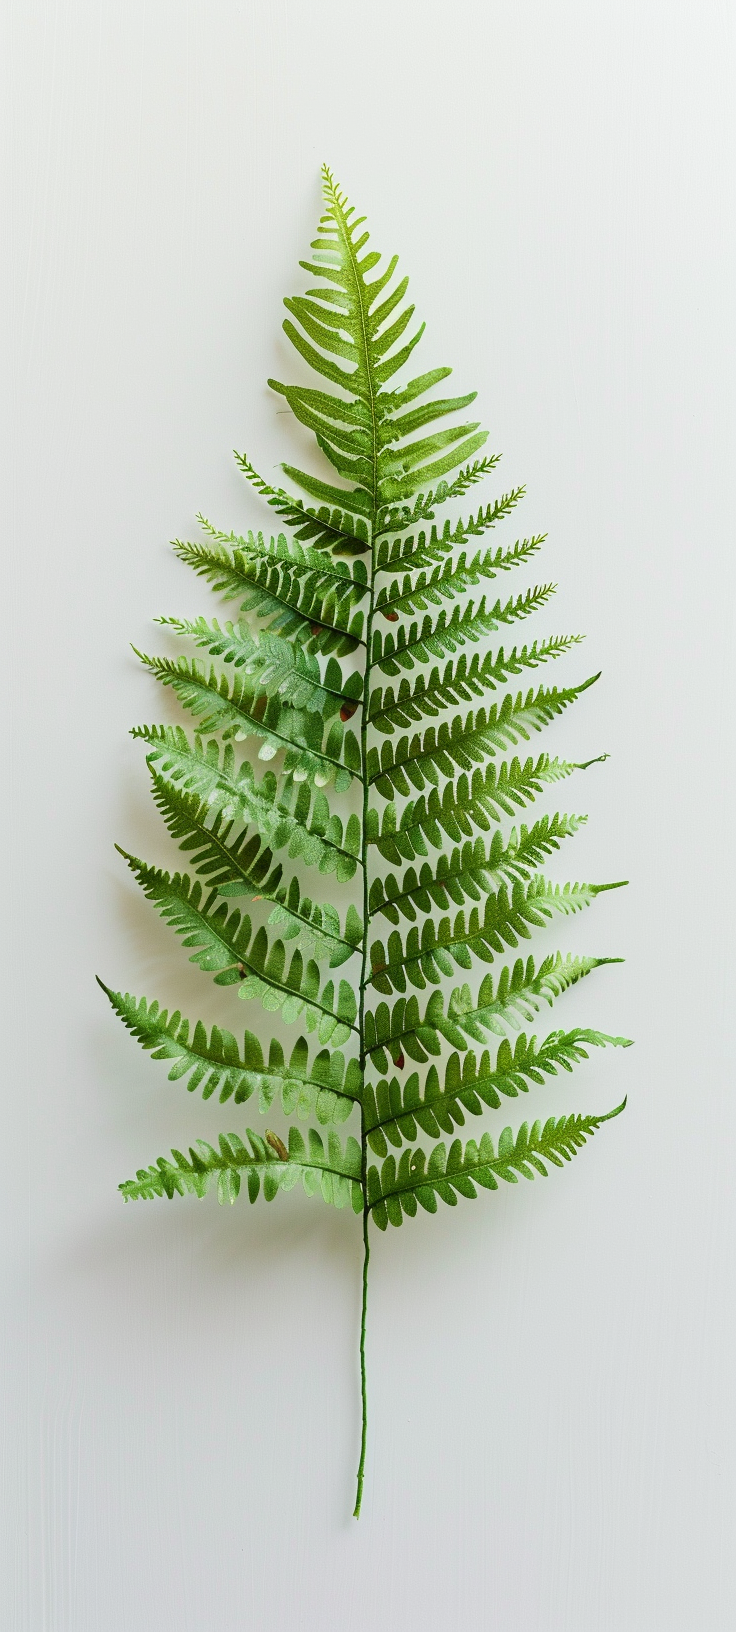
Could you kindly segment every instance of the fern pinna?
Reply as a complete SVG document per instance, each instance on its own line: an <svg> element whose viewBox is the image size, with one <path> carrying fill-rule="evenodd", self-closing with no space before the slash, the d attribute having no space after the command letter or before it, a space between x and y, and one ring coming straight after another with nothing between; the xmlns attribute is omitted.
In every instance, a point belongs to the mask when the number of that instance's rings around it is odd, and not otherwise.
<svg viewBox="0 0 736 1632"><path fill-rule="evenodd" d="M486 587L534 561L543 537L495 546L486 536L522 499L519 487L457 519L437 516L493 471L498 457L479 454L488 434L462 415L476 397L430 395L452 370L441 366L393 386L421 337L393 258L381 269L362 222L324 170L325 212L305 270L319 285L288 300L284 329L299 354L333 390L271 382L346 484L338 487L288 464L282 468L307 499L270 485L239 455L241 470L284 527L276 539L220 532L201 516L202 542L176 542L176 553L237 609L236 621L161 619L203 655L141 658L196 721L193 737L178 725L141 727L157 806L192 871L168 873L122 851L134 876L204 972L305 1031L292 1048L190 1021L147 1000L104 988L119 1016L153 1058L171 1060L169 1076L234 1106L253 1099L262 1114L279 1104L289 1130L228 1132L157 1162L120 1186L125 1199L205 1193L215 1180L221 1201L274 1196L297 1185L362 1218L364 1258L360 1348L362 1432L355 1515L360 1513L366 1453L365 1335L370 1223L382 1230L437 1206L562 1166L615 1111L557 1116L463 1141L454 1130L588 1057L590 1049L628 1041L589 1029L553 1030L540 1039L521 1028L609 958L571 954L511 959L513 951L556 916L578 913L613 884L553 884L538 868L586 818L559 813L518 821L537 797L585 766L526 747L598 677L559 687L537 673L517 691L513 684L569 652L576 636L519 642L514 629L550 600L552 584L497 595ZM332 877L343 886L353 881L355 899L342 915L325 895ZM278 763L262 775L235 748L254 736L259 760ZM505 646L489 646L487 638L508 629ZM256 905L253 917L233 901L242 897ZM355 1132L333 1131L352 1117Z"/></svg>

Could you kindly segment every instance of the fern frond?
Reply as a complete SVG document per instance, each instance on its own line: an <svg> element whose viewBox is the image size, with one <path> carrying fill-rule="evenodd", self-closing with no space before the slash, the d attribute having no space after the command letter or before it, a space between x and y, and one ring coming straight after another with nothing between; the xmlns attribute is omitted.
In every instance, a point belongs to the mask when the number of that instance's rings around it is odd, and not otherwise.
<svg viewBox="0 0 736 1632"><path fill-rule="evenodd" d="M615 885L553 884L538 869L586 819L558 813L502 829L556 783L608 756L581 762L519 751L599 678L568 686L529 685L528 673L567 654L579 636L542 637L489 651L489 639L546 607L556 586L546 582L494 600L491 581L535 560L543 535L492 546L486 535L514 512L525 490L518 486L466 513L461 498L495 470L500 455L487 453L473 389L450 392L446 365L413 373L413 355L423 333L397 262L373 250L364 222L324 168L324 210L306 269L310 285L286 300L285 333L316 376L311 384L269 381L335 471L334 480L284 462L282 469L301 497L264 481L244 454L235 457L250 486L284 523L278 537L220 531L201 515L204 543L175 542L176 555L238 610L231 623L204 617L160 621L215 660L142 658L198 723L193 743L180 726L141 726L157 807L198 877L161 871L122 851L143 890L203 970L318 1038L318 1053L301 1037L287 1062L276 1038L265 1055L255 1036L189 1022L154 1003L105 989L117 1014L147 1050L206 1098L253 1102L325 1124L360 1113L360 1141L291 1133L229 1134L159 1161L120 1187L126 1199L205 1192L216 1180L221 1200L234 1200L245 1177L251 1201L298 1184L362 1215L364 1248L361 1341L362 1437L355 1516L360 1512L366 1454L365 1326L371 1218L382 1230L425 1208L564 1164L608 1116L568 1116L467 1142L416 1148L422 1135L435 1139L585 1059L592 1047L628 1046L628 1040L581 1027L528 1036L538 1013L611 958L555 954L503 963L496 975L478 970ZM302 882L301 863L344 884L362 872L342 910ZM232 745L255 737L261 761L277 761L259 780ZM354 814L333 809L322 788L349 795ZM256 902L253 922L231 903L236 896ZM350 970L348 979L326 978L319 965ZM457 969L470 973L471 984L452 985Z"/></svg>
<svg viewBox="0 0 736 1632"><path fill-rule="evenodd" d="M286 474L313 498L323 501L332 506L343 504L353 513L354 525L357 525L358 518L370 519L372 506L368 495L363 493L359 486L346 490L333 486L284 461L282 468ZM326 439L319 439L323 452L327 452Z"/></svg>
<svg viewBox="0 0 736 1632"><path fill-rule="evenodd" d="M424 329L422 324L405 344L400 343L414 311L412 305L393 315L405 292L406 282L377 308L375 303L393 274L395 259L381 277L367 278L381 257L371 251L363 253L369 238L329 176L325 175L326 210L312 248L317 258L305 268L332 287L317 287L284 302L290 315L282 325L293 345L314 370L363 405L368 413L345 414L274 380L271 387L285 395L299 418L314 430L318 444L343 479L356 483L346 494L288 464L282 468L310 496L346 506L374 520L376 508L405 500L464 464L486 442L487 434L474 422L449 428L407 443L404 436L420 425L396 412L439 381L439 371L419 377L398 393L385 391L386 382L407 362ZM424 423L455 413L464 399L447 399L427 412Z"/></svg>
<svg viewBox="0 0 736 1632"><path fill-rule="evenodd" d="M475 643L482 638L497 631L501 623L509 624L531 615L542 608L554 592L555 585L536 586L524 594L509 600L503 607L499 599L491 609L487 609L485 595L478 604L469 603L462 611L456 606L448 620L443 609L434 621L428 616L424 618L421 628L414 622L407 632L402 624L395 635L374 629L371 656L372 666L391 676L400 674L401 669L413 669L417 663L428 663L432 657L440 658L461 649L467 640Z"/></svg>
<svg viewBox="0 0 736 1632"><path fill-rule="evenodd" d="M216 985L239 984L238 996L259 999L264 1007L273 1012L280 1011L284 1022L291 1023L304 1013L307 1031L318 1030L319 1041L338 1047L356 1030L357 1001L351 984L341 979L335 1005L334 982L330 981L321 991L319 969L314 959L305 963L299 950L294 951L287 971L285 947L281 939L271 943L263 925L254 933L250 918L236 909L228 913L227 903L213 890L204 900L201 885L178 873L171 875L119 850L149 900L182 939L184 945L196 948L189 960L213 975Z"/></svg>
<svg viewBox="0 0 736 1632"><path fill-rule="evenodd" d="M447 472L456 468L458 463L487 440L488 433L479 430L479 422L473 421L450 427L402 447L386 447L379 453L377 463L380 480L378 490L380 502L394 502L413 495L424 482L436 480ZM453 406L443 409L436 400L433 406L436 418L455 411ZM398 422L394 421L391 428L395 436Z"/></svg>
<svg viewBox="0 0 736 1632"><path fill-rule="evenodd" d="M545 815L529 829L523 823L518 833L514 827L505 842L498 828L488 845L479 837L450 853L443 849L434 868L425 862L418 875L411 866L399 882L393 874L376 878L370 888L369 901L370 917L380 913L397 926L402 916L415 923L417 912L430 913L436 908L444 909L450 900L460 907L468 899L477 901L504 880L526 879L542 857L559 848L561 841L574 834L587 818L557 814L550 816Z"/></svg>
<svg viewBox="0 0 736 1632"><path fill-rule="evenodd" d="M271 379L269 385L285 397L296 418L332 447L328 455L341 475L370 481L373 473L374 430L379 477L384 478L383 489L391 485L386 479L412 470L430 456L472 435L478 428L477 422L443 431L411 444L410 450L393 446L425 425L459 411L475 399L475 392L459 398L438 399L398 418L382 418L374 429L368 407L363 401L349 401L303 387L290 387ZM308 320L320 312L333 326L344 326L344 312L327 313L306 299L285 302L295 316L303 313Z"/></svg>
<svg viewBox="0 0 736 1632"><path fill-rule="evenodd" d="M171 687L181 704L198 719L198 731L205 735L218 733L226 740L243 741L254 735L262 739L258 756L260 760L270 760L281 750L285 750L284 769L299 779L311 778L320 788L333 781L337 792L349 785L360 769L361 757L357 737L337 719L331 726L325 742L323 723L319 715L282 704L278 697L269 697L261 687L236 674L231 678L211 667L208 673L200 661L181 656L177 659L155 658L137 653L143 663L162 685Z"/></svg>
<svg viewBox="0 0 736 1632"><path fill-rule="evenodd" d="M278 1099L286 1115L304 1119L315 1114L320 1124L345 1121L360 1098L362 1078L357 1059L346 1061L338 1049L322 1049L310 1063L307 1042L298 1038L287 1063L280 1041L272 1038L266 1063L259 1038L246 1029L241 1049L230 1031L212 1025L210 1036L200 1020L191 1031L190 1022L175 1011L171 1015L157 1003L116 992L99 981L116 1013L145 1050L150 1051L154 1059L172 1060L168 1080L186 1080L189 1093L201 1089L203 1100L217 1093L219 1102L243 1103L257 1093L259 1109L264 1115Z"/></svg>
<svg viewBox="0 0 736 1632"><path fill-rule="evenodd" d="M487 1031L502 1037L505 1026L518 1031L519 1019L531 1021L544 1002L551 1006L557 998L597 968L623 961L619 958L579 956L557 952L545 958L536 972L532 956L526 961L518 959L511 970L507 966L501 970L495 990L492 974L485 975L475 1001L467 985L452 991L448 1005L448 1028L444 1033L452 1043L449 1028L458 1029L473 1040L485 1043Z"/></svg>
<svg viewBox="0 0 736 1632"><path fill-rule="evenodd" d="M324 874L335 873L339 882L353 878L361 856L361 823L355 814L344 825L340 816L331 812L326 796L320 791L313 795L307 783L288 779L280 787L273 772L267 772L259 783L247 761L238 766L230 742L221 747L211 740L205 747L197 736L193 747L181 726L142 726L130 733L148 743L148 763L158 776L203 800L213 813L219 812L223 819L253 825L273 852L286 848L289 858L317 868Z"/></svg>
<svg viewBox="0 0 736 1632"><path fill-rule="evenodd" d="M295 877L268 896L276 902L268 920L269 925L279 925L285 940L300 936L311 944L312 955L317 961L328 958L330 967L339 967L355 952L362 948L364 928L362 920L352 903L348 906L343 935L338 910L328 903L316 904L302 892L298 881ZM234 893L220 888L220 894Z"/></svg>
<svg viewBox="0 0 736 1632"><path fill-rule="evenodd" d="M289 1128L288 1149L276 1135L267 1133L264 1138L247 1128L248 1148L237 1133L220 1134L218 1149L199 1139L187 1157L175 1149L173 1164L162 1156L153 1167L139 1170L135 1179L119 1185L125 1201L191 1193L202 1199L216 1180L220 1203L235 1202L245 1177L249 1202L254 1203L263 1187L264 1200L272 1201L279 1192L291 1189L301 1179L307 1195L321 1194L323 1200L339 1209L349 1203L355 1212L363 1211L363 1190L361 1182L361 1146L349 1135L343 1148L336 1134L329 1133L326 1150L320 1133L310 1128L307 1143L294 1123Z"/></svg>
<svg viewBox="0 0 736 1632"><path fill-rule="evenodd" d="M212 548L223 550L222 560L226 562L236 556L242 556L246 567L262 562L281 564L299 576L315 576L324 584L332 582L338 591L352 594L356 602L368 596L370 588L366 563L358 557L348 565L347 561L280 533L266 537L261 530L256 534L250 529L246 536L217 528L203 513L198 512L196 520L212 542L212 546L202 546L189 541L173 540L174 552ZM217 570L217 556L215 552L212 564L213 571Z"/></svg>
<svg viewBox="0 0 736 1632"><path fill-rule="evenodd" d="M367 1171L368 1205L376 1225L384 1231L388 1225L401 1226L404 1216L415 1217L419 1204L429 1213L437 1212L437 1196L449 1205L456 1205L458 1195L475 1200L478 1186L490 1190L498 1189L498 1178L517 1184L519 1174L530 1180L537 1175L548 1176L546 1162L562 1168L606 1120L614 1118L625 1108L626 1099L612 1111L597 1115L574 1114L535 1122L530 1129L524 1122L515 1137L510 1127L502 1131L496 1148L489 1132L484 1133L479 1143L471 1139L464 1147L459 1139L452 1142L449 1152L441 1142L428 1155L421 1147L405 1150L398 1165L392 1155L387 1156L379 1172L374 1166Z"/></svg>
<svg viewBox="0 0 736 1632"><path fill-rule="evenodd" d="M451 778L457 769L469 772L477 764L522 739L528 740L532 731L540 731L599 678L596 674L580 685L563 689L542 687L516 696L509 694L499 704L442 722L437 730L430 726L422 736L404 737L395 744L384 740L380 755L376 747L369 748L366 765L367 781L387 800L392 799L394 791L409 796L413 788L422 791L427 784L437 787L441 777Z"/></svg>
<svg viewBox="0 0 736 1632"><path fill-rule="evenodd" d="M482 918L477 908L472 909L467 919L464 911L458 912L454 920L426 918L421 933L417 927L410 928L405 943L398 929L389 934L387 951L381 941L374 941L370 949L371 971L370 983L375 990L388 994L406 991L407 982L421 990L428 984L439 984L442 977L454 975L454 965L470 970L474 958L489 964L508 947L516 948L520 939L530 939L533 928L541 928L557 912L568 916L585 908L603 891L617 886L582 884L555 885L540 875L526 883L516 880L509 893L506 885L487 895Z"/></svg>
<svg viewBox="0 0 736 1632"><path fill-rule="evenodd" d="M460 397L434 399L406 413L384 419L379 428L379 445L382 450L403 440L428 424L463 410L476 400L478 394L474 391ZM404 280L403 284L398 285L390 299L394 301L401 297L399 291L406 287L408 280ZM412 457L413 463L420 462L415 451ZM464 433L454 430L455 438ZM415 450L421 444L413 444ZM397 403L394 396L394 409Z"/></svg>
<svg viewBox="0 0 736 1632"><path fill-rule="evenodd" d="M471 486L477 485L480 481L485 480L497 463L498 456L490 456L474 462L459 472L448 488L446 498L450 499L463 496Z"/></svg>
<svg viewBox="0 0 736 1632"><path fill-rule="evenodd" d="M480 1115L485 1108L500 1109L502 1096L517 1097L519 1092L528 1092L530 1084L542 1084L547 1076L556 1076L560 1067L569 1073L579 1061L588 1059L590 1047L631 1047L631 1040L584 1028L552 1032L541 1044L521 1032L512 1048L507 1037L501 1040L493 1066L487 1049L478 1061L472 1051L461 1060L456 1052L447 1061L443 1089L436 1066L430 1065L422 1093L418 1073L414 1071L402 1087L397 1077L365 1087L363 1097L366 1137L370 1149L381 1158L387 1156L389 1143L398 1148L405 1142L414 1144L421 1133L436 1138L465 1124L465 1113Z"/></svg>

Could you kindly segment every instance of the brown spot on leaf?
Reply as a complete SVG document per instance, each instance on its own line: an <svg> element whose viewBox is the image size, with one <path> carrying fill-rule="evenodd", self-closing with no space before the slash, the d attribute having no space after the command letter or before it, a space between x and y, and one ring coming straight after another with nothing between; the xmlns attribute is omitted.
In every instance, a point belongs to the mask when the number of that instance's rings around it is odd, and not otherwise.
<svg viewBox="0 0 736 1632"><path fill-rule="evenodd" d="M400 1052L394 1062L397 1069L403 1069L405 1064L403 1052Z"/></svg>
<svg viewBox="0 0 736 1632"><path fill-rule="evenodd" d="M343 704L340 710L340 717L341 721L346 722L350 720L356 712L358 705L357 701L350 701Z"/></svg>
<svg viewBox="0 0 736 1632"><path fill-rule="evenodd" d="M387 621L392 622L398 621L399 614L393 611L384 611L383 614Z"/></svg>
<svg viewBox="0 0 736 1632"><path fill-rule="evenodd" d="M281 1161L288 1161L288 1150L284 1143L276 1133L271 1130L267 1130L265 1135L266 1141Z"/></svg>

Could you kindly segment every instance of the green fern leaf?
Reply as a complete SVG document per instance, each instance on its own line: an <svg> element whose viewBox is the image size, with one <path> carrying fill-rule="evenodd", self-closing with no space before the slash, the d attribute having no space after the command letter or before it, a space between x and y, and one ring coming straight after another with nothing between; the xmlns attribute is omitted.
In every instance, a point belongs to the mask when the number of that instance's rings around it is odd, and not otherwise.
<svg viewBox="0 0 736 1632"><path fill-rule="evenodd" d="M429 606L441 606L443 601L454 600L486 579L492 579L498 574L499 552L491 550L467 560L464 550L456 560L447 556L447 550L436 547L436 553L441 559L429 574L424 570L419 571L416 580L412 579L411 571L406 571L402 580L394 579L387 585L381 585L376 594L375 609L385 616L392 612L404 617L427 610ZM507 556L505 563L507 568L522 561L520 545L513 561ZM541 538L523 541L529 554L532 547L543 542ZM409 565L415 570L419 563L414 558ZM425 558L430 552L426 548L422 553Z"/></svg>
<svg viewBox="0 0 736 1632"><path fill-rule="evenodd" d="M362 1439L355 1513L360 1513L366 1456L366 1305L371 1231L476 1192L563 1166L603 1122L620 1113L563 1116L461 1143L454 1130L573 1068L595 1048L627 1045L629 1040L582 1027L529 1036L537 1016L611 958L557 953L481 969L615 885L556 884L537 871L586 820L559 812L503 829L556 784L608 756L578 761L518 749L549 726L596 680L507 691L512 680L567 655L578 636L541 637L490 650L489 638L545 609L556 586L521 582L518 593L495 598L485 587L502 574L534 567L544 535L489 544L486 535L509 520L525 493L519 485L458 518L455 502L493 474L500 455L487 453L474 390L449 391L444 364L414 372L413 355L423 333L395 256L385 260L372 248L365 225L325 169L324 212L305 268L311 285L287 298L284 330L315 382L269 382L335 472L334 480L285 462L282 470L303 497L266 482L244 454L235 458L252 491L281 521L278 537L222 531L200 515L203 542L175 542L176 555L237 610L234 620L165 618L159 621L208 656L142 659L198 723L194 740L178 725L140 726L158 809L195 876L158 869L121 850L141 888L202 970L317 1038L315 1053L302 1035L286 1060L282 1042L199 1022L104 986L113 1009L141 1046L202 1097L283 1109L289 1134L243 1130L159 1159L119 1187L127 1200L219 1191L220 1201L274 1196L297 1185L361 1216L364 1248L361 1354ZM360 1138L302 1133L293 1119L340 1124L355 1112ZM306 867L342 886L343 897L318 899ZM250 757L271 765L257 779ZM253 919L232 902L248 900Z"/></svg>
<svg viewBox="0 0 736 1632"><path fill-rule="evenodd" d="M289 547L282 536L268 546L251 534L248 540L217 533L211 528L216 543L209 545L176 542L175 549L181 559L210 581L213 587L228 598L240 600L242 610L268 621L269 631L300 638L300 649L312 653L346 655L356 651L361 644L365 616L359 605L369 590L359 573L366 571L363 562L356 561L352 575L343 562L335 562L313 550L303 550L297 542Z"/></svg>
<svg viewBox="0 0 736 1632"><path fill-rule="evenodd" d="M344 963L360 945L363 933L362 921L352 907L348 909L346 935L341 934L339 914L331 904L316 905L301 891L297 878L282 884L283 870L281 865L272 866L272 851L262 847L260 834L248 835L247 829L231 837L232 823L224 823L219 812L213 816L207 804L154 774L154 799L173 837L178 840L181 849L192 853L190 859L196 871L223 897L250 895L253 900L264 899L275 903L268 922L281 925L284 940L301 936L316 959L328 958L332 968Z"/></svg>
<svg viewBox="0 0 736 1632"><path fill-rule="evenodd" d="M307 1042L299 1038L287 1063L280 1041L272 1038L266 1063L259 1039L246 1029L242 1050L231 1032L213 1025L210 1036L200 1020L193 1029L177 1010L170 1014L157 1003L113 991L99 981L117 1015L154 1059L172 1060L168 1080L184 1080L189 1092L201 1089L203 1100L217 1094L220 1104L231 1098L238 1105L257 1093L259 1110L265 1114L278 1099L285 1113L303 1119L315 1114L320 1124L345 1121L361 1097L361 1073L354 1057L346 1062L340 1051L322 1049L310 1063Z"/></svg>
<svg viewBox="0 0 736 1632"><path fill-rule="evenodd" d="M477 998L473 999L468 985L452 990L445 1015L442 993L436 990L428 1000L423 1017L416 996L400 997L390 1010L388 1003L380 1002L375 1011L367 1010L364 1019L365 1050L377 1071L386 1072L389 1058L403 1066L404 1054L421 1063L441 1052L441 1039L464 1053L472 1040L485 1044L488 1033L504 1036L505 1028L518 1029L521 1021L532 1021L544 1003L550 1004L598 967L621 960L609 958L583 957L559 953L547 956L536 971L533 957L501 970L496 987L490 974L484 977Z"/></svg>
<svg viewBox="0 0 736 1632"><path fill-rule="evenodd" d="M339 815L331 812L326 796L321 791L313 796L307 784L289 779L280 787L274 774L269 772L257 783L251 766L246 762L236 767L233 746L227 742L222 749L213 741L204 746L198 737L193 747L181 727L136 727L132 733L149 744L148 762L161 784L166 783L198 796L212 813L220 813L224 821L238 821L255 826L272 851L286 850L289 858L317 868L323 873L335 873L339 882L351 880L357 868L361 846L361 826L357 816L351 815L345 825Z"/></svg>
<svg viewBox="0 0 736 1632"><path fill-rule="evenodd" d="M543 755L522 764L518 759L489 764L484 771L476 770L470 778L463 774L454 785L448 782L441 797L434 787L427 796L406 803L399 820L394 803L388 803L381 819L377 810L369 810L366 826L367 844L376 846L380 855L395 864L429 854L428 847L443 849L446 837L453 841L472 836L475 827L487 832L506 815L515 815L518 808L531 804L547 785L568 777L574 770L588 767Z"/></svg>
<svg viewBox="0 0 736 1632"><path fill-rule="evenodd" d="M498 461L498 456L485 457L481 460L476 461L462 470L448 487L445 497L449 499L463 496L470 487L485 479Z"/></svg>
<svg viewBox="0 0 736 1632"><path fill-rule="evenodd" d="M422 521L434 521L437 507L456 497L464 495L468 488L489 476L501 459L499 454L485 456L467 466L448 484L442 479L428 492L420 492L412 504L378 506L373 534L374 542L388 534L404 531ZM416 378L400 394L382 394L385 404L393 408L404 406L406 402L422 394L451 373L450 369L440 368ZM524 489L515 490L515 503L523 495ZM510 500L511 495L506 495L498 503Z"/></svg>
<svg viewBox="0 0 736 1632"><path fill-rule="evenodd" d="M394 1156L388 1155L380 1171L372 1166L367 1173L367 1193L370 1212L377 1226L385 1230L389 1223L400 1227L405 1216L414 1218L420 1205L429 1213L437 1212L437 1198L456 1206L458 1195L475 1200L478 1186L491 1190L498 1189L497 1178L516 1184L520 1175L532 1180L537 1175L548 1176L547 1162L561 1168L605 1122L618 1115L625 1108L626 1100L613 1110L601 1115L572 1115L535 1122L531 1128L524 1122L514 1138L511 1128L503 1129L496 1149L490 1134L484 1132L479 1144L471 1139L463 1149L460 1139L453 1141L449 1153L442 1142L427 1155L422 1148L405 1151L397 1167Z"/></svg>
<svg viewBox="0 0 736 1632"><path fill-rule="evenodd" d="M190 853L191 863L200 876L222 893L258 893L269 898L274 896L283 876L283 867L278 863L274 868L272 851L263 846L259 833L249 835L247 828L232 836L233 822L224 820L220 812L213 812L208 804L157 774L152 769L153 797L173 838L178 841L180 849Z"/></svg>
<svg viewBox="0 0 736 1632"><path fill-rule="evenodd" d="M236 462L257 493L288 523L296 529L294 535L297 540L310 542L316 547L332 546L333 553L351 556L365 553L370 549L368 525L361 515L354 516L342 508L346 495L340 494L336 507L321 506L318 511L309 508L299 499L290 495L280 488L274 489L259 476L245 455L235 453Z"/></svg>
<svg viewBox="0 0 736 1632"><path fill-rule="evenodd" d="M387 538L376 544L374 555L376 573L404 569L410 571L438 567L450 575L454 569L450 552L453 545L464 544L494 527L512 511L524 495L525 488L519 487L480 508L476 516L470 516L466 522L460 519L454 525L446 519L440 535L433 524L428 540L425 533ZM498 573L525 564L541 547L547 535L538 535L533 538L518 541L511 547L498 546L495 551L488 550L482 558L479 553L475 559L479 577L495 577Z"/></svg>
<svg viewBox="0 0 736 1632"><path fill-rule="evenodd" d="M474 1001L467 985L452 992L448 1004L448 1025L444 1035L457 1046L454 1035L458 1030L473 1040L485 1042L487 1032L503 1035L504 1026L517 1030L520 1019L530 1021L545 1002L550 1005L568 989L586 977L596 968L623 961L615 958L580 956L558 953L545 958L535 973L534 959L517 960L512 969L505 967L500 973L495 990L491 974L484 977Z"/></svg>
<svg viewBox="0 0 736 1632"><path fill-rule="evenodd" d="M279 925L284 939L292 939L298 936L310 943L312 955L318 962L322 958L329 959L330 968L340 966L356 951L362 951L364 928L362 920L352 903L347 911L344 935L341 931L339 913L330 903L317 904L301 892L298 880L293 876L288 887L284 885L277 889L268 897L276 902L268 921L270 925ZM235 893L221 889L219 893Z"/></svg>
<svg viewBox="0 0 736 1632"><path fill-rule="evenodd" d="M617 886L581 884L553 885L540 875L527 883L517 880L509 891L505 885L487 895L483 916L473 907L466 921L465 911L460 911L451 923L449 916L436 921L432 917L425 919L421 935L417 927L410 928L405 944L397 929L389 935L387 953L381 941L374 941L370 947L371 983L376 992L405 992L408 983L422 990L429 984L440 984L442 976L453 976L455 965L470 970L474 958L489 964L508 947L516 948L520 939L530 939L534 927L541 928L554 912L569 915L589 905L601 891Z"/></svg>
<svg viewBox="0 0 736 1632"><path fill-rule="evenodd" d="M295 709L316 713L327 720L343 709L353 714L362 701L362 678L357 672L344 680L339 665L331 658L324 680L316 656L269 632L264 632L256 642L245 625L228 623L223 630L217 620L161 618L160 623L191 639L199 646L249 675L257 675L259 687L270 698L275 697Z"/></svg>
<svg viewBox="0 0 736 1632"><path fill-rule="evenodd" d="M349 1204L357 1213L363 1212L363 1190L361 1182L361 1146L349 1135L344 1150L334 1132L329 1135L326 1150L320 1133L310 1128L307 1144L297 1126L290 1125L287 1148L277 1136L267 1134L265 1139L250 1129L246 1130L250 1149L236 1133L220 1134L218 1149L199 1139L187 1157L175 1149L173 1164L162 1156L153 1167L139 1170L135 1179L119 1185L125 1201L191 1193L202 1199L215 1181L221 1204L236 1201L245 1177L249 1201L253 1204L262 1190L265 1201L273 1200L280 1191L288 1191L301 1179L306 1195L320 1194L325 1202L339 1208Z"/></svg>

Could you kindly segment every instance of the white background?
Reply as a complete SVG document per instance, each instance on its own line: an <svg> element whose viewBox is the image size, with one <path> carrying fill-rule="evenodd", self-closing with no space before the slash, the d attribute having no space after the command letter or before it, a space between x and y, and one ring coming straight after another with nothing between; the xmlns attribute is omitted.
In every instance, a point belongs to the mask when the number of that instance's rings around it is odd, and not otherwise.
<svg viewBox="0 0 736 1632"><path fill-rule="evenodd" d="M733 976L732 526L726 470L732 454L733 302L730 7L712 0L458 0L454 5L280 0L28 0L15 8L3 105L13 114L8 434L15 455L2 489L14 621L2 719L16 724L3 811L8 815L3 1140L3 1494L7 1521L0 1625L9 1632L190 1632L258 1627L407 1632L725 1632L736 1624L733 1558L733 1079L729 1025ZM412 1222L375 1240L369 1325L370 1439L363 1519L350 1518L358 1443L359 1224L295 1193L269 1209L181 1201L123 1208L116 1183L170 1146L257 1118L191 1097L145 1057L107 1008L93 976L236 1025L255 1020L203 981L127 876L114 840L161 862L174 857L149 803L142 751L127 728L167 714L128 646L158 647L151 616L213 609L209 593L167 550L201 508L225 528L263 524L264 513L238 476L229 450L246 449L268 476L300 443L266 376L295 377L279 325L316 220L323 158L369 217L377 247L399 251L427 330L420 366L452 362L458 390L478 386L481 413L504 457L497 487L528 483L518 530L550 532L541 572L561 583L548 628L586 631L565 678L603 668L602 680L555 731L560 753L612 755L563 798L592 816L557 875L632 880L561 934L562 944L627 958L569 997L554 1023L601 1025L637 1042L533 1093L531 1114L630 1103L566 1172Z"/></svg>

